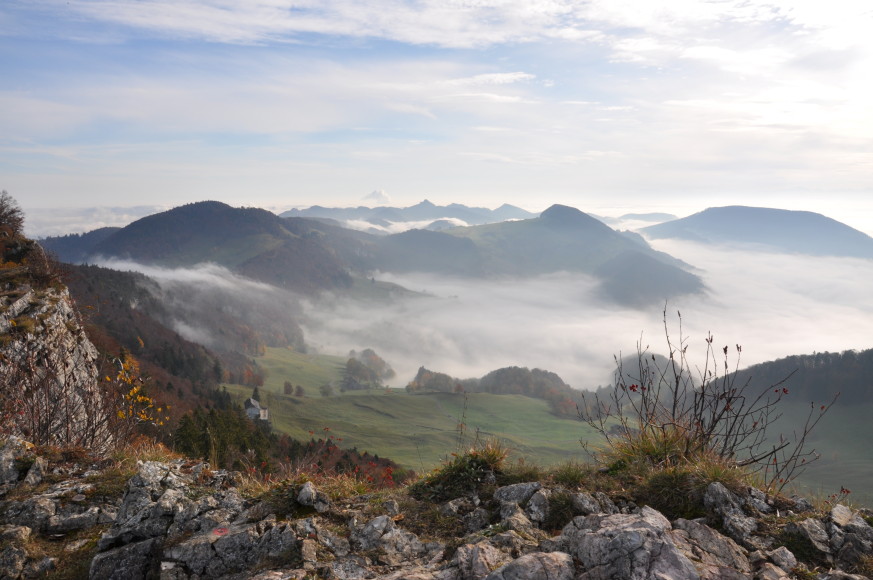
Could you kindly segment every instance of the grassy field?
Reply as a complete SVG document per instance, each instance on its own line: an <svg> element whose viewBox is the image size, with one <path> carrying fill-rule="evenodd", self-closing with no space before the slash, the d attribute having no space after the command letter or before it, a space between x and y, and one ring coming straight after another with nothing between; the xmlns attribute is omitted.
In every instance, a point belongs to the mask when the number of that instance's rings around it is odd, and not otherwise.
<svg viewBox="0 0 873 580"><path fill-rule="evenodd" d="M514 455L542 465L550 465L572 458L582 458L584 454L579 440L594 437L588 426L578 421L558 418L551 414L545 401L514 395L471 394L467 395L440 393L412 395L400 390L357 391L333 397L321 397L318 389L322 384L339 378L344 359L337 357L304 355L283 349L268 349L268 353L257 361L269 374L261 391L261 400L270 410L273 426L278 431L299 439L322 436L326 427L334 437L342 439L341 446L352 447L390 458L404 466L418 471L432 468L443 458L458 448L459 436L463 444L469 444L477 437L498 437L514 450ZM283 385L286 380L305 389L308 396L301 398L283 395ZM252 388L226 384L227 389L242 400L251 395ZM465 426L462 437L459 424L463 422Z"/></svg>
<svg viewBox="0 0 873 580"><path fill-rule="evenodd" d="M265 384L261 392L279 394L283 393L284 382L289 381L295 386L302 386L308 396L319 396L319 389L322 385L339 380L347 359L345 357L328 355L312 355L302 354L286 348L268 348L265 356L258 358L258 363L266 372ZM248 394L252 393L249 388Z"/></svg>
<svg viewBox="0 0 873 580"><path fill-rule="evenodd" d="M800 492L824 497L837 491L843 486L851 490L849 501L873 507L873 424L870 420L873 409L871 404L850 406L837 404L829 411L816 428L807 447L814 449L821 454L820 459L812 464L800 478ZM807 405L798 405L787 410L779 427L785 426L782 431L788 433L802 424L809 409Z"/></svg>
<svg viewBox="0 0 873 580"><path fill-rule="evenodd" d="M411 395L399 390L360 391L326 398L319 395L319 386L340 379L345 357L300 354L286 349L268 349L266 355L257 361L268 373L262 392L262 402L269 407L274 428L297 439L324 436L326 427L346 447L353 447L392 459L405 467L420 471L432 468L442 459L458 449L460 422L465 424L463 443L468 445L476 437L498 437L513 449L516 456L546 466L572 458L586 459L579 439L597 443L597 437L587 425L579 421L558 418L550 413L545 401L521 396L475 393L467 395L440 393ZM869 420L873 405L851 407L836 405L817 427L807 446L821 452L821 459L810 466L799 482L799 492L824 498L844 486L853 491L849 499L864 505L873 505L873 424ZM804 422L809 406L795 405L784 408L785 414L770 435L790 434ZM308 396L299 398L282 395L285 380L304 387ZM227 385L228 390L242 400L253 392L250 387Z"/></svg>

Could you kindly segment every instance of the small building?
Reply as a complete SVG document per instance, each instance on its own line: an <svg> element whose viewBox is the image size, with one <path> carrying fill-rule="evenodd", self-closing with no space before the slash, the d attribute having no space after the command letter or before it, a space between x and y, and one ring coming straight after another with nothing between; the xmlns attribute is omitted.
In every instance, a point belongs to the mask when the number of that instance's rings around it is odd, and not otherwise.
<svg viewBox="0 0 873 580"><path fill-rule="evenodd" d="M244 403L245 412L250 419L268 421L269 419L269 411L267 407L262 407L258 401L253 398L248 398Z"/></svg>

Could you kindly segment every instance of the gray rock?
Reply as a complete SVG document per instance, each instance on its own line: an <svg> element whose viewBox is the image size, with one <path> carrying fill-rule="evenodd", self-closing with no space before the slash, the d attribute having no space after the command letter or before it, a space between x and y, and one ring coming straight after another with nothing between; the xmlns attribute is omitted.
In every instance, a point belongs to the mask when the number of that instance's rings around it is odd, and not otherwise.
<svg viewBox="0 0 873 580"><path fill-rule="evenodd" d="M729 571L734 571L741 576L750 574L751 566L746 550L736 544L733 540L698 522L684 519L679 519L674 522L675 529L672 536L677 545L684 554L695 563L702 577L727 577Z"/></svg>
<svg viewBox="0 0 873 580"><path fill-rule="evenodd" d="M302 487L297 496L297 502L302 505L316 508L317 512L322 513L330 509L330 502L328 496L322 492L318 491L311 482L306 482Z"/></svg>
<svg viewBox="0 0 873 580"><path fill-rule="evenodd" d="M831 550L829 544L829 538L823 525L819 520L812 518L808 518L799 522L791 522L785 528L786 532L799 536L809 541L813 548L823 555L831 555Z"/></svg>
<svg viewBox="0 0 873 580"><path fill-rule="evenodd" d="M353 547L365 551L377 548L382 537L386 533L395 528L395 523L389 516L385 515L373 519L365 524L360 530L356 530L352 532L351 541Z"/></svg>
<svg viewBox="0 0 873 580"><path fill-rule="evenodd" d="M24 570L27 559L27 553L23 546L16 544L8 544L0 548L0 578L4 579L15 579L19 578Z"/></svg>
<svg viewBox="0 0 873 580"><path fill-rule="evenodd" d="M523 535L514 530L510 530L496 534L490 538L491 544L514 557L538 551L540 545L549 540L541 540L532 536L527 534ZM550 551L559 551L556 549Z"/></svg>
<svg viewBox="0 0 873 580"><path fill-rule="evenodd" d="M576 577L580 580L636 580L646 578L681 580L700 578L696 568L686 556L680 552L669 533L671 529L670 522L657 511L644 507L639 514L590 515L577 517L563 529L561 544L567 547L567 552L582 564L584 571Z"/></svg>
<svg viewBox="0 0 873 580"><path fill-rule="evenodd" d="M572 557L568 554L561 552L551 553L533 553L522 556L502 566L487 576L487 580L572 580L575 576L575 569Z"/></svg>
<svg viewBox="0 0 873 580"><path fill-rule="evenodd" d="M46 462L44 458L40 457L36 457L33 463L27 473L24 479L24 483L34 486L42 482L45 474L46 466Z"/></svg>
<svg viewBox="0 0 873 580"><path fill-rule="evenodd" d="M779 567L787 573L791 571L798 566L798 561L792 552L787 548L782 545L769 553L769 557L775 565Z"/></svg>
<svg viewBox="0 0 873 580"><path fill-rule="evenodd" d="M341 558L329 563L324 569L324 573L322 575L328 578L334 578L338 580L363 580L377 577L377 575L368 568L368 562L362 557L355 555L350 555L344 558Z"/></svg>
<svg viewBox="0 0 873 580"><path fill-rule="evenodd" d="M400 514L400 507L398 502L393 499L389 499L384 502L383 506L386 511L388 515L393 517Z"/></svg>
<svg viewBox="0 0 873 580"><path fill-rule="evenodd" d="M477 508L463 517L463 521L465 529L468 533L470 533L481 530L488 526L491 517L489 512L482 508Z"/></svg>
<svg viewBox="0 0 873 580"><path fill-rule="evenodd" d="M490 572L504 563L512 560L510 556L486 542L475 544L469 544L463 545L458 548L452 561L452 565L457 567L459 580L479 580L489 575Z"/></svg>
<svg viewBox="0 0 873 580"><path fill-rule="evenodd" d="M755 580L789 580L789 577L782 568L768 562L769 563L764 563L755 575Z"/></svg>
<svg viewBox="0 0 873 580"><path fill-rule="evenodd" d="M620 513L619 509L611 500L607 495L602 492L597 492L593 495L585 492L573 494L572 501L574 512L579 515L588 515L601 513L610 514Z"/></svg>
<svg viewBox="0 0 873 580"><path fill-rule="evenodd" d="M794 511L798 513L810 512L815 511L814 505L806 499L802 497L793 494L790 498L794 503Z"/></svg>
<svg viewBox="0 0 873 580"><path fill-rule="evenodd" d="M873 542L873 527L870 526L865 519L860 516L858 512L840 504L836 504L830 512L829 517L832 523L840 528L845 534L854 534L860 539L867 542Z"/></svg>
<svg viewBox="0 0 873 580"><path fill-rule="evenodd" d="M45 532L52 534L63 534L96 526L100 519L100 508L93 506L82 512L67 514L57 514L49 517L45 527Z"/></svg>
<svg viewBox="0 0 873 580"><path fill-rule="evenodd" d="M18 481L19 475L15 460L26 452L27 448L27 442L13 435L7 437L0 448L0 486L14 484Z"/></svg>
<svg viewBox="0 0 873 580"><path fill-rule="evenodd" d="M746 499L746 505L761 513L768 514L773 512L774 508L767 501L767 495L757 488L748 488L748 496Z"/></svg>
<svg viewBox="0 0 873 580"><path fill-rule="evenodd" d="M36 496L27 499L22 502L10 502L7 506L4 519L10 524L26 526L36 531L43 531L45 528L50 518L56 514L57 508L56 503L47 497L40 496Z"/></svg>
<svg viewBox="0 0 873 580"><path fill-rule="evenodd" d="M5 524L0 526L0 540L4 543L24 543L30 538L32 531L30 527L19 525L13 525Z"/></svg>
<svg viewBox="0 0 873 580"><path fill-rule="evenodd" d="M757 521L752 517L746 515L742 507L742 503L738 497L727 489L724 485L718 482L713 482L708 486L704 496L704 504L709 511L722 518L722 525L727 534L742 545L751 549L761 548L760 542L751 536L758 528Z"/></svg>
<svg viewBox="0 0 873 580"><path fill-rule="evenodd" d="M25 545L31 535L32 529L26 526L10 525L2 525L0 528L0 578L7 579L18 578L24 570L27 560L27 551Z"/></svg>
<svg viewBox="0 0 873 580"><path fill-rule="evenodd" d="M524 535L542 534L541 530L537 530L524 511L516 503L506 503L501 509L501 523L505 525L508 529L516 531Z"/></svg>
<svg viewBox="0 0 873 580"><path fill-rule="evenodd" d="M157 567L160 544L158 539L152 538L140 542L132 543L97 554L92 561L89 574L90 580L130 580L138 578L144 578Z"/></svg>
<svg viewBox="0 0 873 580"><path fill-rule="evenodd" d="M453 499L441 505L439 510L440 514L444 516L459 515L471 512L477 506L472 499L467 497L462 497Z"/></svg>
<svg viewBox="0 0 873 580"><path fill-rule="evenodd" d="M498 489L494 492L494 499L502 503L515 503L522 506L543 486L538 482L530 482L528 483L520 483L502 487Z"/></svg>
<svg viewBox="0 0 873 580"><path fill-rule="evenodd" d="M870 580L868 576L857 574L853 574L838 570L831 569L824 575L819 577L825 580Z"/></svg>
<svg viewBox="0 0 873 580"><path fill-rule="evenodd" d="M525 513L531 521L541 525L548 517L549 513L549 504L552 493L549 489L539 489L530 498L525 509Z"/></svg>

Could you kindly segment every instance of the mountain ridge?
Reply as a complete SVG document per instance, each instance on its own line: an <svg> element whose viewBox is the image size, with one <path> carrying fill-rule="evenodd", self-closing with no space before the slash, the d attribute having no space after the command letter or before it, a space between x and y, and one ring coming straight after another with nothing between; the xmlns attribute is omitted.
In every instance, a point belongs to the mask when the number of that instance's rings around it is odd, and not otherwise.
<svg viewBox="0 0 873 580"><path fill-rule="evenodd" d="M826 216L814 212L734 205L736 206L712 207L687 217L646 227L639 230L652 239L676 238L710 244L725 244L742 246L755 245L783 252L823 256L837 256L873 259L873 238L862 232Z"/></svg>

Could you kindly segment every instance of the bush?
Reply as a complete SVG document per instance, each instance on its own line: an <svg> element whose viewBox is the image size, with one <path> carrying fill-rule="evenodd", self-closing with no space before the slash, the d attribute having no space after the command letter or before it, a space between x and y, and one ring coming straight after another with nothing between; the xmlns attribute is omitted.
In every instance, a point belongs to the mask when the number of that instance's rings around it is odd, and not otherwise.
<svg viewBox="0 0 873 580"><path fill-rule="evenodd" d="M754 387L750 381L738 384L737 377L741 346L736 344L736 361L731 365L728 346L722 347L723 360L718 362L712 334L705 338L704 365L694 373L686 357L689 346L683 333L679 314L679 343L672 341L665 308L663 316L667 355L662 362L638 342L635 369L627 369L621 359L616 357L617 370L614 387L604 396L595 393L593 400L583 400L580 415L605 438L606 448L600 458L610 466L639 467L655 470L716 460L733 468L749 468L743 473L758 473L768 491L780 491L818 457L814 450L806 450L807 437L837 398L819 407L812 405L805 423L792 440L769 432L774 422L780 417L779 404L789 391L785 384L789 377L766 387Z"/></svg>
<svg viewBox="0 0 873 580"><path fill-rule="evenodd" d="M498 475L502 474L509 451L504 445L494 438L469 448L466 452L454 454L443 465L409 487L410 495L420 500L445 501L481 492L484 488L496 486Z"/></svg>

